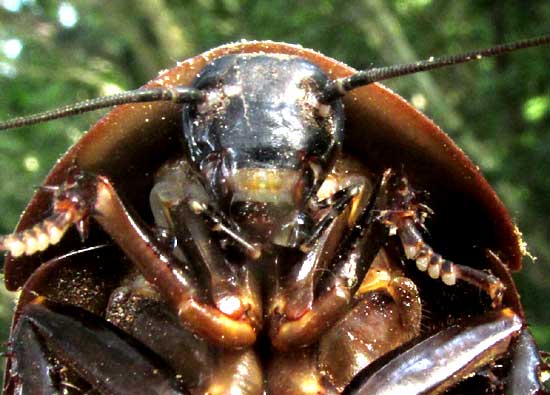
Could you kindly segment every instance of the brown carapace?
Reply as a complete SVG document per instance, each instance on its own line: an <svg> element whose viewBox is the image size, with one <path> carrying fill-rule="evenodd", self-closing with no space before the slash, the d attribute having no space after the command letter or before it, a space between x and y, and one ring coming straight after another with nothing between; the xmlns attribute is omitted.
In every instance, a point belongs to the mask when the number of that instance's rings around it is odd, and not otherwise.
<svg viewBox="0 0 550 395"><path fill-rule="evenodd" d="M522 240L501 201L474 165L437 126L394 93L376 83L380 73L357 73L346 65L302 47L272 42L242 42L217 48L182 63L154 79L143 90L173 101L122 104L99 121L57 164L29 204L14 234L0 238L0 248L8 251L4 277L9 290L22 289L10 336L4 394L182 394L279 395L348 394L520 394L543 393L540 372L545 368L525 323L523 309L510 272L521 268ZM402 69L388 68L384 78L403 74ZM432 69L430 62L419 63L415 71Z"/></svg>

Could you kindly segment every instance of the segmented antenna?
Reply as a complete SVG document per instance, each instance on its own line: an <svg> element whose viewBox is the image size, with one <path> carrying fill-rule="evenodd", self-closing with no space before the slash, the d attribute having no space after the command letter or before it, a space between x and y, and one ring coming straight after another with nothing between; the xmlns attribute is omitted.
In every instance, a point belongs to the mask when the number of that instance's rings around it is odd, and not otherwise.
<svg viewBox="0 0 550 395"><path fill-rule="evenodd" d="M324 96L319 100L324 103L328 103L335 99L343 96L353 89L373 83L397 77L468 62L532 47L550 44L550 35L544 35L539 37L498 45L490 48L472 51L457 55L434 58L434 57L408 64L387 66L360 71L349 77L334 80L326 85Z"/></svg>
<svg viewBox="0 0 550 395"><path fill-rule="evenodd" d="M204 101L206 96L201 90L187 87L176 86L172 87L164 87L140 89L128 91L113 95L91 99L43 112L28 116L19 117L6 121L0 123L0 130L12 129L66 117L96 110L122 104L161 101L170 101L178 103L195 103Z"/></svg>
<svg viewBox="0 0 550 395"><path fill-rule="evenodd" d="M462 54L428 59L408 64L374 68L358 72L350 77L338 79L327 84L324 95L319 100L324 103L328 103L354 89L375 82L397 77L468 62L498 55L521 49L550 44L550 34L538 37L509 43L485 49L472 51ZM92 99L36 114L12 119L0 123L0 130L11 129L84 113L121 104L162 101L172 101L178 103L196 103L203 102L206 98L206 94L200 90L187 87L175 86L171 87L145 88L129 91L118 94Z"/></svg>

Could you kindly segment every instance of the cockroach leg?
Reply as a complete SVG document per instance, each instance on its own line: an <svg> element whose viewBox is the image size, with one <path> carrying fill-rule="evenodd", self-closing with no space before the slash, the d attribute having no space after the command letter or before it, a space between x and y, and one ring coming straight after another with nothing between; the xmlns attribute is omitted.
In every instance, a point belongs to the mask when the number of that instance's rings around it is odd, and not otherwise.
<svg viewBox="0 0 550 395"><path fill-rule="evenodd" d="M340 319L322 334L317 344L304 348L293 348L287 352L275 354L268 368L268 389L274 393L292 395L339 394L357 373L383 355L400 346L419 335L421 319L421 303L418 291L412 281L401 276L400 266L382 249L373 262L360 287L352 298L352 307L344 310Z"/></svg>
<svg viewBox="0 0 550 395"><path fill-rule="evenodd" d="M240 319L245 315L257 327L261 327L261 299L246 283L246 265L234 265L229 262L222 247L220 236L230 236L233 240L240 239L238 246L250 260L254 261L260 257L261 253L257 248L242 238L219 210L210 205L209 196L195 173L186 161L167 162L158 172L155 185L150 194L150 201L156 224L171 229L179 243L179 257L188 267L192 267L199 277L209 282L210 296L219 311L236 320Z"/></svg>
<svg viewBox="0 0 550 395"><path fill-rule="evenodd" d="M548 392L544 392L542 373L545 369L544 364L541 359L541 356L532 336L526 328L513 344L511 353L512 357L511 363L508 369L509 372L506 381L506 393L513 394L548 394Z"/></svg>
<svg viewBox="0 0 550 395"><path fill-rule="evenodd" d="M161 355L190 393L218 395L236 393L244 395L262 395L264 379L259 358L253 349L247 348L240 350L224 350L210 345L181 326L166 304L161 299L139 275L130 277L112 294L106 315L107 320L123 330L151 350L157 355Z"/></svg>
<svg viewBox="0 0 550 395"><path fill-rule="evenodd" d="M48 217L35 225L31 229L5 236L0 236L0 250L8 251L14 258L24 255L32 255L40 251L46 250L49 246L57 244L72 225L76 225L82 237L86 235L87 220L93 207L93 200L93 196L86 195L94 188L88 185L90 178L78 172L71 171L68 178L62 185L55 188L50 186L47 188L53 192L53 201L52 214Z"/></svg>
<svg viewBox="0 0 550 395"><path fill-rule="evenodd" d="M330 197L323 200L323 204L319 206L328 210L317 225L308 240L300 245L300 249L305 254L303 258L293 266L285 281L283 293L284 315L291 320L296 320L303 316L312 306L314 297L315 285L323 272L334 257L334 253L338 248L346 229L346 221L342 218L335 220L348 209L363 186L354 185L351 187L340 189ZM346 216L349 217L349 211Z"/></svg>
<svg viewBox="0 0 550 395"><path fill-rule="evenodd" d="M405 255L407 259L414 260L418 269L422 271L426 271L431 278L436 279L440 278L446 285L453 286L457 280L462 280L480 289L489 295L495 308L501 306L504 290L504 285L498 278L489 273L467 266L455 263L445 259L423 240L419 227L423 227L424 221L430 212L426 210L426 206L417 202L415 191L410 187L408 179L403 175L397 175L389 168L384 174L381 185L380 198L377 203L377 220L383 223L388 228L390 235L397 234L401 241Z"/></svg>
<svg viewBox="0 0 550 395"><path fill-rule="evenodd" d="M189 206L194 213L201 216L208 223L212 224L211 230L220 233L229 237L235 245L239 247L246 255L255 260L259 259L262 253L261 249L257 246L247 241L234 226L230 225L219 210L216 210L210 205L201 201L195 200L189 200Z"/></svg>
<svg viewBox="0 0 550 395"><path fill-rule="evenodd" d="M132 393L147 394L188 395L188 391L180 387L173 379L173 374L158 360L125 334L108 323L83 309L73 306L57 304L42 297L38 297L25 307L10 340L13 353L10 378L13 382L7 384L17 389L16 393L51 394L62 394L64 385L62 374L52 361L52 356L63 365L68 366L95 389L103 393L118 395Z"/></svg>
<svg viewBox="0 0 550 395"><path fill-rule="evenodd" d="M348 288L341 284L325 289L324 293L314 298L314 290L318 273L316 268L323 266L328 254L332 256L333 250L324 247L333 241L325 234L308 254L304 256L301 266L311 265L298 282L291 281L294 276L291 275L272 300L269 308L270 326L269 330L272 344L280 350L286 350L314 343L326 329L342 316L351 300L351 294ZM292 274L297 273L294 266Z"/></svg>
<svg viewBox="0 0 550 395"><path fill-rule="evenodd" d="M335 386L339 395L357 373L384 355L418 336L421 330L422 306L418 289L411 280L401 275L400 263L392 258L382 249L375 259L354 297L353 307L321 337L319 342L318 357L319 368L331 384Z"/></svg>
<svg viewBox="0 0 550 395"><path fill-rule="evenodd" d="M332 201L343 204L341 208L328 207L331 220L326 224L319 225L325 229L299 263L295 265L278 295L272 302L270 335L274 346L282 350L314 343L324 331L340 318L346 311L355 292L361 283L372 261L378 252L382 244L381 234L378 223L368 221L373 198L377 194L358 193L366 188L367 182L363 180L363 184L357 183L347 190L338 189L336 193L340 196ZM346 234L346 227L353 226Z"/></svg>
<svg viewBox="0 0 550 395"><path fill-rule="evenodd" d="M237 280L226 264L220 251L205 251L203 263L212 272L212 298L218 307L211 306L208 302L207 295L201 290L192 267L181 263L171 249L157 242L153 230L141 223L136 214L130 212L119 197L110 181L105 177L84 173L77 173L70 182L66 183L55 197L54 204L54 214L64 218L63 228L67 228L71 222L78 223L90 216L96 220L126 254L150 283L154 285L177 313L183 325L190 328L194 332L218 344L230 347L240 347L254 343L256 336L256 328L247 315L251 298L241 297ZM192 238L190 244L202 253L201 248L209 245L206 239L206 235L199 230ZM188 224L189 228L203 226L204 222L194 214L190 214ZM186 203L178 207L189 207ZM215 252L221 258L216 259Z"/></svg>
<svg viewBox="0 0 550 395"><path fill-rule="evenodd" d="M428 394L433 395L441 394L458 382L471 375L484 366L506 355L513 340L523 329L522 319L508 308L487 313L469 326L457 325L444 329L396 356L378 369L374 370L367 368L358 374L342 394L345 395L354 395L375 394L380 395L400 393Z"/></svg>
<svg viewBox="0 0 550 395"><path fill-rule="evenodd" d="M316 225L314 230L305 242L301 244L300 249L304 252L308 252L323 233L334 221L339 215L341 215L351 202L353 198L359 194L364 186L362 185L353 185L353 186L339 190L332 196L321 201L314 203L314 207L318 209L330 209Z"/></svg>
<svg viewBox="0 0 550 395"><path fill-rule="evenodd" d="M138 224L135 215L130 215L108 180L102 177L97 177L97 198L94 208L96 213L94 217L111 236L125 253L137 266L147 280L156 286L165 299L175 308L184 326L188 326L194 332L219 344L231 347L240 347L254 343L256 336L256 329L247 317L245 304L238 296L238 285L229 270L223 271L221 261L210 260L212 250L206 251L205 260L201 263L216 265L210 272L216 276L212 278L212 297L219 308L210 306L201 292L196 279L188 265L180 265L173 255L171 251L164 251L153 243L146 227ZM212 245L199 230L191 240L193 245L200 253L205 252L201 249ZM205 224L194 215L188 215L189 225L200 227ZM179 208L188 209L188 204L181 204Z"/></svg>

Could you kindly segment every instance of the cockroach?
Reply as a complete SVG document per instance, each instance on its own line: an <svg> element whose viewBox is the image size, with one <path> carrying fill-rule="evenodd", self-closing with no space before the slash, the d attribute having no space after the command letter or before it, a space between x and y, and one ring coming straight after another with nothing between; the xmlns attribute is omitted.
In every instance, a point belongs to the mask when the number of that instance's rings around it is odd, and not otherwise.
<svg viewBox="0 0 550 395"><path fill-rule="evenodd" d="M9 290L21 289L9 341L4 394L73 393L126 394L376 394L543 393L540 372L546 369L527 329L523 309L510 272L519 269L525 252L521 236L500 200L469 158L431 121L377 81L548 43L550 35L464 54L360 72L316 52L287 44L271 42L241 42L216 48L184 62L162 74L140 89L1 123L2 130L116 105L59 161L30 202L15 232L0 239L0 247L6 251L5 282Z"/></svg>

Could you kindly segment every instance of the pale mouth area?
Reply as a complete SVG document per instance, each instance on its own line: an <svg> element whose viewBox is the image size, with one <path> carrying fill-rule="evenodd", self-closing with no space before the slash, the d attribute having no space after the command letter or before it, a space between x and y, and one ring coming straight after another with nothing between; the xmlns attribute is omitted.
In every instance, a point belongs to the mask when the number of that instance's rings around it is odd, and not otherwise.
<svg viewBox="0 0 550 395"><path fill-rule="evenodd" d="M232 175L228 180L229 186L233 193L232 201L266 203L288 205L294 205L294 200L293 191L301 175L299 171L288 169L245 168L234 171Z"/></svg>

